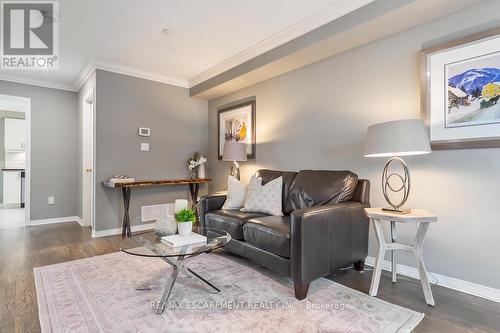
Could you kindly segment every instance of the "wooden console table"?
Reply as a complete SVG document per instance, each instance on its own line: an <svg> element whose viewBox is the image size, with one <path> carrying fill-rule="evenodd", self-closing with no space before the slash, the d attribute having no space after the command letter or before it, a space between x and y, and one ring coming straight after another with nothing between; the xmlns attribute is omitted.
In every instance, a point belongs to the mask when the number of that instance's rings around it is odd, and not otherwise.
<svg viewBox="0 0 500 333"><path fill-rule="evenodd" d="M192 203L192 208L195 209L198 202L199 183L208 183L211 179L206 178L204 179L171 179L149 180L142 180L133 182L115 183L106 181L102 182L103 187L111 188L122 189L124 213L122 227L122 237L131 237L131 229L129 211L131 192L132 188L144 188L154 186L181 185L189 185L190 194Z"/></svg>

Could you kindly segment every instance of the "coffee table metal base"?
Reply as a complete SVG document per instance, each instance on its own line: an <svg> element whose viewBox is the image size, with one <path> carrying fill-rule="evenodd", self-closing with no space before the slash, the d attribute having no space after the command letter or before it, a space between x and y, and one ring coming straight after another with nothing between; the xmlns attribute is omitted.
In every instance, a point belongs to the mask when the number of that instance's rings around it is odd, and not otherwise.
<svg viewBox="0 0 500 333"><path fill-rule="evenodd" d="M158 301L152 303L152 307L156 315L162 314L166 308L170 296L178 275L181 271L188 276L194 276L213 289L218 294L220 290L204 278L197 273L190 269L184 266L184 256L179 256L176 260L171 258L162 257L161 259L169 264L173 268L164 285L164 289L162 295ZM151 286L156 281L160 278L165 277L165 271L162 270L159 274L151 278L137 286L135 290L149 290Z"/></svg>

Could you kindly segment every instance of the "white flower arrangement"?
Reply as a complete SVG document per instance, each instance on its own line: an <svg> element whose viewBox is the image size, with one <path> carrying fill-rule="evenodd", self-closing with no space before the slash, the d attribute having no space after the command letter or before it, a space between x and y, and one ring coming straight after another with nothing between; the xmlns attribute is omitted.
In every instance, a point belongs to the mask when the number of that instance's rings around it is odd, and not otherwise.
<svg viewBox="0 0 500 333"><path fill-rule="evenodd" d="M188 159L188 166L189 170L193 170L199 166L207 162L207 158L200 153L198 152L196 152L192 157Z"/></svg>

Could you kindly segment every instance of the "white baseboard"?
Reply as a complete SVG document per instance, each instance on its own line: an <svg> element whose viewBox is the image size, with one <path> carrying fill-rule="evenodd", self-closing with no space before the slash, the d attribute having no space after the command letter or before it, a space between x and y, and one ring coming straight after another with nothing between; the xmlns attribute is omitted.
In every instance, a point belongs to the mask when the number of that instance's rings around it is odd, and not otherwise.
<svg viewBox="0 0 500 333"><path fill-rule="evenodd" d="M83 223L82 217L81 219L79 216L74 217L76 218L76 222L77 222L81 225L79 226L85 227L85 225Z"/></svg>
<svg viewBox="0 0 500 333"><path fill-rule="evenodd" d="M113 229L109 229L97 231L95 230L92 231L92 237L96 238L114 235L120 235L122 232L122 228L115 228ZM147 230L154 229L155 223L149 223L147 224L133 225L131 226L131 230L132 232L143 231Z"/></svg>
<svg viewBox="0 0 500 333"><path fill-rule="evenodd" d="M13 209L17 209L22 208L20 203L2 203L4 204L0 204L0 208Z"/></svg>
<svg viewBox="0 0 500 333"><path fill-rule="evenodd" d="M437 285L462 292L500 303L500 289L497 289L458 279L434 273L429 272L431 284L434 279ZM397 264L397 273L401 275L413 278L419 280L419 276L417 268L400 264ZM375 263L375 258L370 256L365 259L365 264L373 267ZM387 271L391 271L391 265L390 261L384 260L383 265L383 270Z"/></svg>
<svg viewBox="0 0 500 333"><path fill-rule="evenodd" d="M70 217L65 217L51 218L45 219L31 220L29 224L29 226L34 226L52 224L57 223L78 222L81 226L82 224L81 218L77 216L68 216Z"/></svg>

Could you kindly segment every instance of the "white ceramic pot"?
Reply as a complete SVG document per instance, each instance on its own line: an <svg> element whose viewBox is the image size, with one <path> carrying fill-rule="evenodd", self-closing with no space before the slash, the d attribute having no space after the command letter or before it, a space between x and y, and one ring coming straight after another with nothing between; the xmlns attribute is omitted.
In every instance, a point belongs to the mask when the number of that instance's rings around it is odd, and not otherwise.
<svg viewBox="0 0 500 333"><path fill-rule="evenodd" d="M178 222L177 225L178 232L180 236L188 236L191 234L192 230L193 222Z"/></svg>
<svg viewBox="0 0 500 333"><path fill-rule="evenodd" d="M205 164L202 164L198 166L198 178L201 179L207 178L206 177Z"/></svg>

